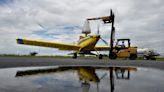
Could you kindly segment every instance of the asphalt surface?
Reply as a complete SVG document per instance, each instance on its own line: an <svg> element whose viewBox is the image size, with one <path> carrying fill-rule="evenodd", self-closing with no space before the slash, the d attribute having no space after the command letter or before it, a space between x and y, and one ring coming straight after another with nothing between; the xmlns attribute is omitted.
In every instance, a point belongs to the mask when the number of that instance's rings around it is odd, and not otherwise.
<svg viewBox="0 0 164 92"><path fill-rule="evenodd" d="M155 68L164 70L164 61L160 61L146 60L109 60L105 59L99 60L95 58L96 59L86 58L79 59L63 58L39 58L35 57L37 58L21 57L0 57L0 68L6 68L23 67L29 67L46 66L104 66L102 67L107 66L107 67L110 66L127 66L144 67Z"/></svg>

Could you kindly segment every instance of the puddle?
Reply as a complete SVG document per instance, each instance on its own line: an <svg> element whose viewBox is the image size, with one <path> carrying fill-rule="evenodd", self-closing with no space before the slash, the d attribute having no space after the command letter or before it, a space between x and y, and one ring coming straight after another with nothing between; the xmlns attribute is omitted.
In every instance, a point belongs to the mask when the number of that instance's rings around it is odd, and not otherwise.
<svg viewBox="0 0 164 92"><path fill-rule="evenodd" d="M124 67L60 67L57 66L53 67L38 67L20 68L16 68L0 69L0 92L163 92L164 90L164 86L163 88L164 82L164 71L162 70L147 68Z"/></svg>

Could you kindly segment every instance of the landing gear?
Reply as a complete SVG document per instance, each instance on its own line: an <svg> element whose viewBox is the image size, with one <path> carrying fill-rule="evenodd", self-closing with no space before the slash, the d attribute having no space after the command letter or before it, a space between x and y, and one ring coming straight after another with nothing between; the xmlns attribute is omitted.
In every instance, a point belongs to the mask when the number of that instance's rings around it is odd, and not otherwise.
<svg viewBox="0 0 164 92"><path fill-rule="evenodd" d="M77 59L77 53L73 53L73 57L71 58L76 59Z"/></svg>
<svg viewBox="0 0 164 92"><path fill-rule="evenodd" d="M110 53L109 56L110 59L116 59L117 57L116 53Z"/></svg>
<svg viewBox="0 0 164 92"><path fill-rule="evenodd" d="M99 59L103 59L103 55L101 53L99 56Z"/></svg>

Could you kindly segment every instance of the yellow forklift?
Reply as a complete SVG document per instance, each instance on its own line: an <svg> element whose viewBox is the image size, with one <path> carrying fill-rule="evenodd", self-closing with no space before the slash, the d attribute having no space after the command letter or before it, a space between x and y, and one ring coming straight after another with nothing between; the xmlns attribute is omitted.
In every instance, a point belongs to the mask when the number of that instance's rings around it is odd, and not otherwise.
<svg viewBox="0 0 164 92"><path fill-rule="evenodd" d="M134 60L137 58L137 47L131 47L130 39L117 39L117 41L113 49L112 53L113 54L109 56L110 59L123 58L127 59Z"/></svg>
<svg viewBox="0 0 164 92"><path fill-rule="evenodd" d="M137 47L131 47L130 44L130 39L117 39L116 45L114 47L115 33L114 20L115 16L113 12L112 13L112 9L110 12L110 16L99 17L95 18L90 18L86 19L89 21L90 20L102 20L104 23L105 24L111 23L111 29L110 44L109 48L110 46L109 53L109 57L110 59L123 58L129 58L131 60L135 60L137 57ZM120 41L122 44L123 45L119 45ZM98 58L101 59L102 59L102 55L101 57ZM124 43L127 43L125 46Z"/></svg>
<svg viewBox="0 0 164 92"><path fill-rule="evenodd" d="M115 33L114 20L115 16L113 12L111 10L111 31L110 42L109 57L111 59L116 59L117 57L120 58L129 58L131 60L135 60L137 57L137 47L131 47L130 43L130 39L117 39L116 45L114 47ZM122 44L123 45L119 45L120 41ZM125 46L125 41L127 43Z"/></svg>

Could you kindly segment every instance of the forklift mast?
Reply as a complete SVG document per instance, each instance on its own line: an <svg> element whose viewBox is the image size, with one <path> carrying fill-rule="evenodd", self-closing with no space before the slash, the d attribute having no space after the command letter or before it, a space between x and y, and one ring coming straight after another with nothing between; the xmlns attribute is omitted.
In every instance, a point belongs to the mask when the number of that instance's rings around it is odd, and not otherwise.
<svg viewBox="0 0 164 92"><path fill-rule="evenodd" d="M114 20L115 17L113 11L112 13L112 9L110 12L110 16L106 16L93 18L87 18L88 21L93 20L101 20L105 23L103 24L111 23L111 29L110 42L109 56L110 57L108 58L113 57L113 53L114 45L113 47L115 38L115 33Z"/></svg>
<svg viewBox="0 0 164 92"><path fill-rule="evenodd" d="M111 47L109 51L109 58L113 57L114 54L113 53L114 45L113 47L115 38L113 37L115 37L115 33L114 20L115 17L113 12L112 11L111 9L111 16L112 19L111 24L112 22L111 30L111 34L110 43L110 47Z"/></svg>

